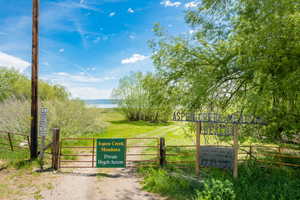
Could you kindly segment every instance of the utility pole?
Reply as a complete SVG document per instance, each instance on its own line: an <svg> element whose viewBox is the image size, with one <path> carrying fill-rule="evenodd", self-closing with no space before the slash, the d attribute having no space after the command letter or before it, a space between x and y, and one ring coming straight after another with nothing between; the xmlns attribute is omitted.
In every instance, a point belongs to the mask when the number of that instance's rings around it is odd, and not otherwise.
<svg viewBox="0 0 300 200"><path fill-rule="evenodd" d="M32 0L32 76L31 87L32 91L31 102L31 149L30 156L31 160L36 159L38 156L38 54L39 56L38 51L39 43L38 39L39 27L39 0Z"/></svg>

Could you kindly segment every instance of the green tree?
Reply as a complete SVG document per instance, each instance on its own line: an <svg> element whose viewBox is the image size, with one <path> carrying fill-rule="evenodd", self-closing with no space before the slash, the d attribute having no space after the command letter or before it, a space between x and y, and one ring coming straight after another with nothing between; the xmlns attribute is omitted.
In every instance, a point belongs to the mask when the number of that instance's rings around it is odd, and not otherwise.
<svg viewBox="0 0 300 200"><path fill-rule="evenodd" d="M127 119L132 121L141 120L156 122L162 121L164 122L169 120L174 104L172 100L173 92L171 88L158 76L154 74L150 73L144 75L139 72L130 75L122 78L119 82L118 88L114 89L113 94L115 98L119 99L119 106L126 115Z"/></svg>
<svg viewBox="0 0 300 200"><path fill-rule="evenodd" d="M18 99L29 99L31 96L31 81L25 76L14 70L4 69L6 68L0 68L0 102L10 97L14 97ZM69 98L69 94L66 89L62 86L58 85L51 85L45 82L40 80L39 83L39 98L42 100L52 100L56 99L65 100Z"/></svg>
<svg viewBox="0 0 300 200"><path fill-rule="evenodd" d="M300 2L293 0L203 0L196 10L190 10L186 12L186 21L195 32L192 38L180 36L176 37L171 37L163 33L162 29L156 26L155 31L159 39L150 43L154 51L153 59L161 76L166 80L177 83L183 83L182 93L187 95L183 105L190 109L206 109L211 107L231 112L240 111L256 115L262 116L268 124L266 133L273 138L282 139L282 136L286 136L298 134L300 130L299 124L300 114L300 10Z"/></svg>

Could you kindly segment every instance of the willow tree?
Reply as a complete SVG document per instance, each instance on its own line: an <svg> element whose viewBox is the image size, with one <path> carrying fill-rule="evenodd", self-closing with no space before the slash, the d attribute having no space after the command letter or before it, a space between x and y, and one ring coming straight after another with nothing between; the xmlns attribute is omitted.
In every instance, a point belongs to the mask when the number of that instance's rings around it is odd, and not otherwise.
<svg viewBox="0 0 300 200"><path fill-rule="evenodd" d="M300 128L300 29L300 2L293 0L202 0L197 9L187 11L185 17L186 21L194 32L192 36L183 36L173 37L166 35L158 25L154 29L157 35L157 39L150 42L154 52L153 57L154 62L162 77L167 80L174 83L180 83L185 86L182 92L186 98L184 105L190 109L200 109L212 107L228 111L239 111L262 116L268 124L267 135L281 140L283 135L287 136L299 134Z"/></svg>
<svg viewBox="0 0 300 200"><path fill-rule="evenodd" d="M144 74L137 72L125 77L120 79L118 87L114 89L113 94L114 98L118 99L120 109L124 112L128 120L134 121L141 120L155 122L164 122L168 121L171 117L171 113L173 110L174 101L171 99L174 97L172 88L167 85L160 77L152 73Z"/></svg>

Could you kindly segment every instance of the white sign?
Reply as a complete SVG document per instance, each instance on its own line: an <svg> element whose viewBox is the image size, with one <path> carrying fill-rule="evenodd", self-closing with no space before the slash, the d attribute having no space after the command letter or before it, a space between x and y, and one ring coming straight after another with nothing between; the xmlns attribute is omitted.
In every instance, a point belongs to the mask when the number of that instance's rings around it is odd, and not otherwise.
<svg viewBox="0 0 300 200"><path fill-rule="evenodd" d="M41 108L41 116L40 120L39 133L40 136L46 136L47 134L47 117L48 109L46 108Z"/></svg>

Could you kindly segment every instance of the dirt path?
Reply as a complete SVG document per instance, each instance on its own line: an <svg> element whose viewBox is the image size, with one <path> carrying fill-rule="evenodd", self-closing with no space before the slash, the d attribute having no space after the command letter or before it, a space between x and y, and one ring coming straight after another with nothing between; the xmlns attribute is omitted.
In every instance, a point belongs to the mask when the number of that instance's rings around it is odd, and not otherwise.
<svg viewBox="0 0 300 200"><path fill-rule="evenodd" d="M57 179L52 190L44 191L40 195L46 200L159 200L166 199L157 195L142 190L142 187L140 183L141 179L136 174L133 168L129 167L125 169L99 169L95 168L87 169L82 169L66 170L56 173ZM171 131L175 128L167 128L163 127L147 133L140 134L139 137L144 136ZM141 152L141 149L133 149L128 152L131 153L137 153Z"/></svg>

